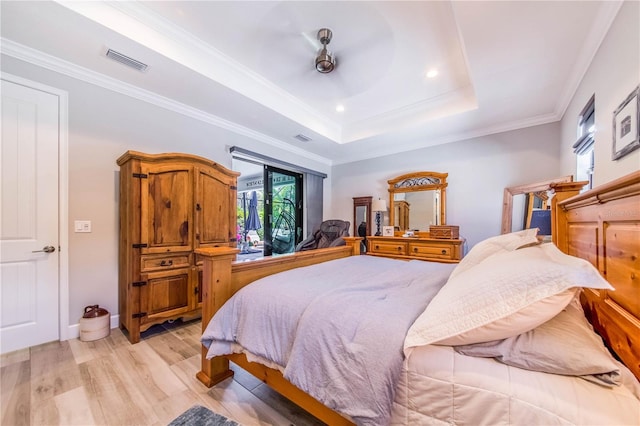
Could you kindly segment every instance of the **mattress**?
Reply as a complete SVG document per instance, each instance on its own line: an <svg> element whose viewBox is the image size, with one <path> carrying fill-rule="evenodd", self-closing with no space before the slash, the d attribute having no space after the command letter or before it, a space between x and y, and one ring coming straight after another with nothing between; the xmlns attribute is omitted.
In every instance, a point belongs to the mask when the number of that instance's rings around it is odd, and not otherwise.
<svg viewBox="0 0 640 426"><path fill-rule="evenodd" d="M446 424L469 425L640 425L640 386L628 369L620 364L624 385L609 388L598 385L576 377L534 372L505 365L491 358L480 358L461 355L448 346L427 345L415 348L405 360L396 392L391 423L395 425L442 425Z"/></svg>

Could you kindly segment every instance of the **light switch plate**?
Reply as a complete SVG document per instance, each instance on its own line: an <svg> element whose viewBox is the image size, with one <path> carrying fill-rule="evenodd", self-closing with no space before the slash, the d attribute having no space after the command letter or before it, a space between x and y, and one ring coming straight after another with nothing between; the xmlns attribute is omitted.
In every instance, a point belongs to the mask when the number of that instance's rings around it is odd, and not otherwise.
<svg viewBox="0 0 640 426"><path fill-rule="evenodd" d="M91 231L91 221L85 220L76 220L74 223L74 228L76 233L90 233Z"/></svg>

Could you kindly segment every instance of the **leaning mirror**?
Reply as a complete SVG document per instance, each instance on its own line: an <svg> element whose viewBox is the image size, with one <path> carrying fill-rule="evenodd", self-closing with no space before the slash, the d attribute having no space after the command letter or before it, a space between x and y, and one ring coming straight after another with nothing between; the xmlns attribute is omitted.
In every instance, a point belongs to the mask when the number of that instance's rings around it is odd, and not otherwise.
<svg viewBox="0 0 640 426"><path fill-rule="evenodd" d="M573 177L569 175L545 181L505 188L503 199L502 224L501 234L503 234L529 228L537 227L542 229L541 236L546 231L541 228L547 229L545 217L548 216L550 222L550 200L552 196L551 189L554 183L573 182ZM537 224L536 221L542 221Z"/></svg>
<svg viewBox="0 0 640 426"><path fill-rule="evenodd" d="M431 225L446 225L446 201L447 173L427 172L416 172L399 176L388 181L389 187L389 223L393 225L396 231L403 232L407 230L427 231Z"/></svg>

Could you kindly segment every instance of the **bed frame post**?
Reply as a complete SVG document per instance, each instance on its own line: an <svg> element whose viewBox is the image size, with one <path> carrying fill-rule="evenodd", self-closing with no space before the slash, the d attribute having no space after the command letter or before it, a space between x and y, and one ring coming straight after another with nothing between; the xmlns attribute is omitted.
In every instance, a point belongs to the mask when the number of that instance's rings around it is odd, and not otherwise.
<svg viewBox="0 0 640 426"><path fill-rule="evenodd" d="M555 194L551 202L552 215L551 218L551 225L552 241L559 249L565 253L568 253L567 241L566 238L559 239L560 235L566 235L567 229L567 221L564 212L559 209L558 204L563 201L578 194L583 187L589 182L587 181L580 181L576 182L560 182L550 184L550 188Z"/></svg>
<svg viewBox="0 0 640 426"><path fill-rule="evenodd" d="M213 315L231 295L231 272L232 268L231 264L235 259L239 249L226 247L196 249L196 253L203 259L202 302L202 331L204 332L209 321ZM233 376L233 371L229 369L229 360L222 356L206 359L207 348L202 345L201 370L196 374L197 379L208 387L212 386L228 378Z"/></svg>
<svg viewBox="0 0 640 426"><path fill-rule="evenodd" d="M361 253L361 248L360 244L363 239L362 237L342 237L345 241L346 245L351 247L352 249L352 255L360 255Z"/></svg>

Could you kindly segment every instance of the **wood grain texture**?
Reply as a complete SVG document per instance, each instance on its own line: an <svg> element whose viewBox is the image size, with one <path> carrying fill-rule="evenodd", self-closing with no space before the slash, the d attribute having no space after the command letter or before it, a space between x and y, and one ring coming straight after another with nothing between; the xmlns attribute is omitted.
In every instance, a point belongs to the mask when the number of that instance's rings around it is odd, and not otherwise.
<svg viewBox="0 0 640 426"><path fill-rule="evenodd" d="M462 258L462 246L465 240L459 239L440 239L424 237L405 238L403 237L380 237L372 236L367 238L368 250L367 255L379 256L402 259L416 259L447 263L458 263Z"/></svg>
<svg viewBox="0 0 640 426"><path fill-rule="evenodd" d="M1 405L0 403L1 425L30 425L30 402L31 386L30 379L31 375L30 366L30 361L24 361L12 363L2 367L0 377Z"/></svg>
<svg viewBox="0 0 640 426"><path fill-rule="evenodd" d="M267 257L247 262L232 262L238 250L224 247L197 249L195 253L203 259L204 276L203 283L202 326L204 331L210 319L235 292L257 279L283 271L359 254L361 237L345 237L346 246L297 252L289 255ZM253 373L257 373L259 378L302 408L329 424L350 424L339 414L323 406L316 400L284 379L280 372L254 363L248 363L242 366L251 369ZM206 359L207 350L203 345L202 350L201 370L195 375L203 384L209 387L221 382L234 374L229 367L229 357L222 356ZM256 370L262 366L264 370Z"/></svg>
<svg viewBox="0 0 640 426"><path fill-rule="evenodd" d="M558 247L572 255L583 258L591 262L612 285L616 291L601 290L597 291L588 289L583 292L582 299L586 314L596 330L611 348L638 378L640 377L640 172L639 171L558 203L557 215L558 229L567 231L558 233Z"/></svg>
<svg viewBox="0 0 640 426"><path fill-rule="evenodd" d="M611 274L618 283L621 294L613 298L608 291L584 291L583 296L585 309L594 327L637 377L640 377L640 319L636 309L640 296L639 275L640 240L638 241L638 227L640 223L640 171L601 187L576 196L582 183L567 182L545 183L545 188L557 191L552 204L552 228L555 232L552 239L563 251L588 260L598 268L603 276L607 277L607 271L615 269ZM295 257L270 260L251 264L232 264L225 251L203 251L197 251L204 259L204 285L207 290L203 300L203 313L205 324L212 314L235 292L255 279L299 266ZM304 407L329 424L340 424L348 421L326 407L317 407L318 402L309 402L310 396L301 391L284 379L278 371L259 364L247 362L243 355L233 355L206 360L203 349L202 367L197 377L208 386L215 384L218 377L229 371L228 358L232 359L262 381L269 384L299 406ZM536 185L520 189L538 190ZM322 258L309 259L314 263Z"/></svg>
<svg viewBox="0 0 640 426"><path fill-rule="evenodd" d="M120 212L119 281L120 328L127 331L130 342L137 343L143 330L167 320L198 318L201 313L201 262L193 254L194 248L220 246L235 247L236 185L238 173L231 171L212 161L188 154L151 154L129 151L117 159L120 166Z"/></svg>
<svg viewBox="0 0 640 426"><path fill-rule="evenodd" d="M47 344L3 355L0 373L0 389L2 401L0 416L1 424L9 426L20 425L165 425L192 406L198 404L246 425L321 425L319 421L309 414L293 406L277 393L264 388L262 382L235 381L231 379L212 390L204 386L194 377L200 368L200 322L196 321L186 324L179 321L172 324L157 325L143 334L143 341L133 346L119 329L112 330L110 337L90 342L75 340ZM254 377L237 366L232 365L239 377Z"/></svg>

